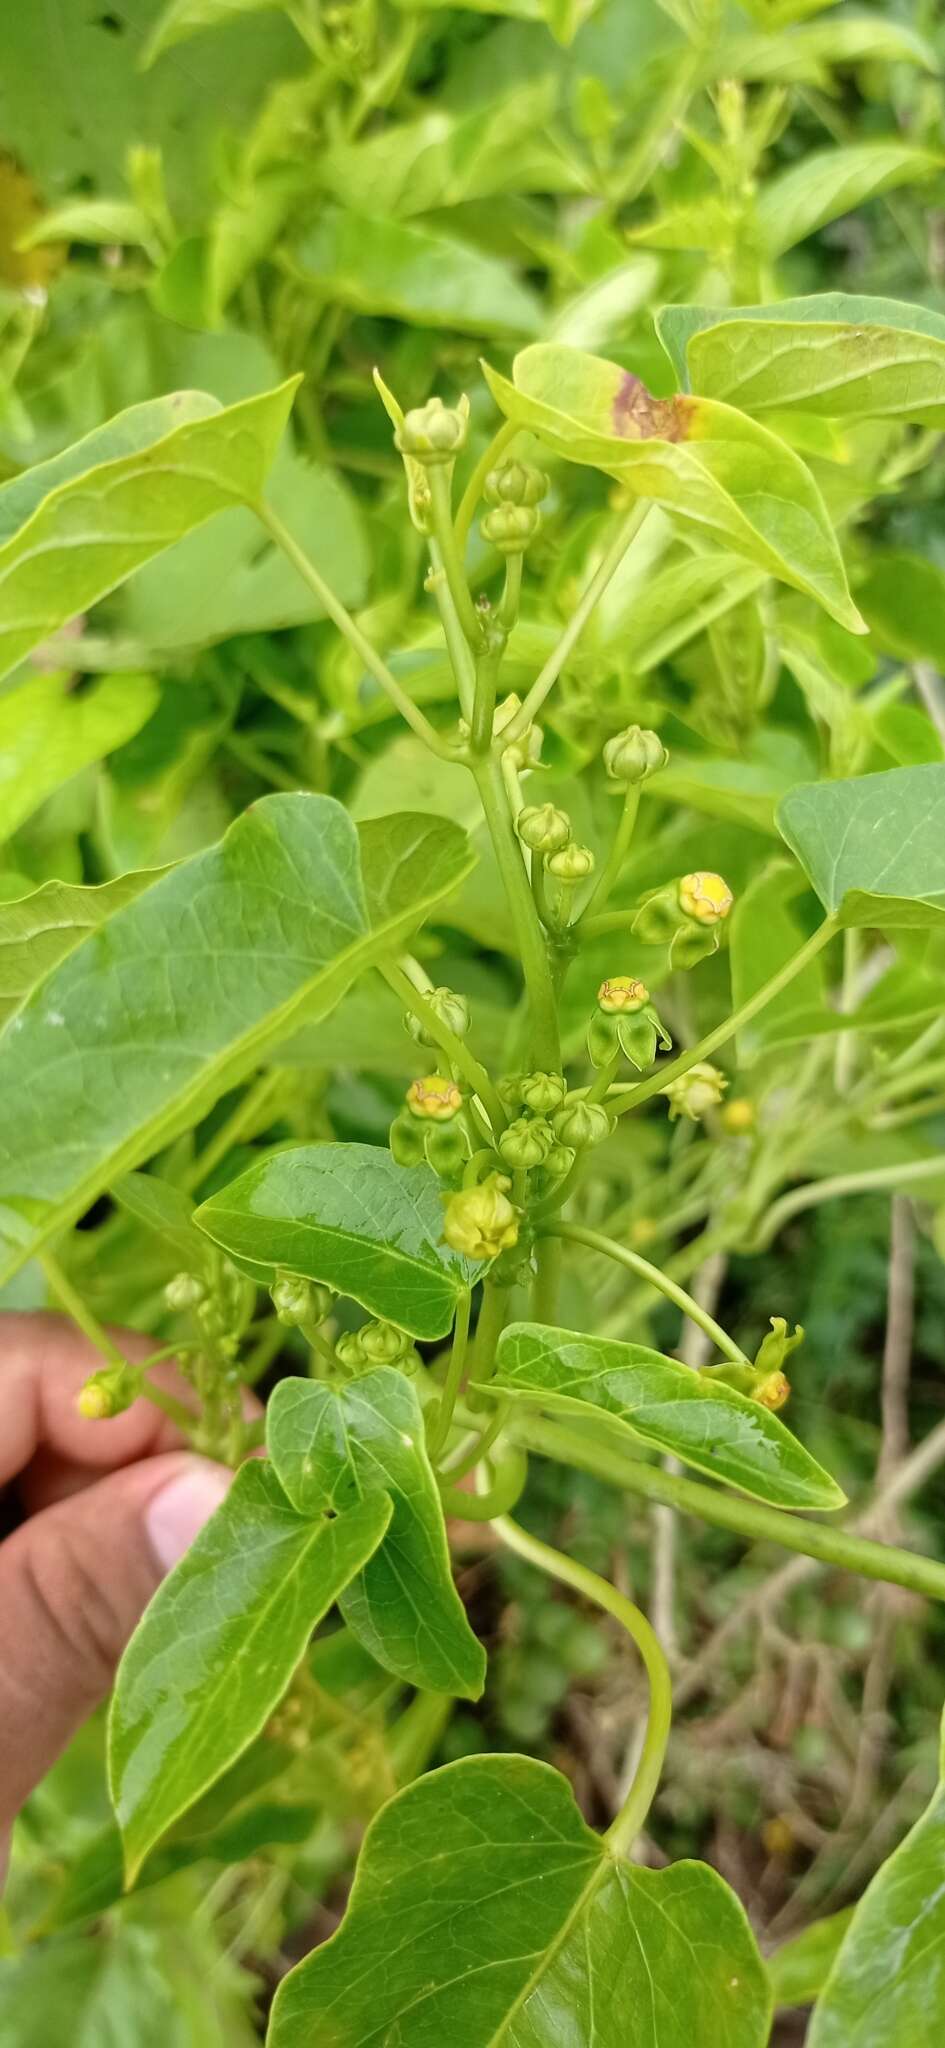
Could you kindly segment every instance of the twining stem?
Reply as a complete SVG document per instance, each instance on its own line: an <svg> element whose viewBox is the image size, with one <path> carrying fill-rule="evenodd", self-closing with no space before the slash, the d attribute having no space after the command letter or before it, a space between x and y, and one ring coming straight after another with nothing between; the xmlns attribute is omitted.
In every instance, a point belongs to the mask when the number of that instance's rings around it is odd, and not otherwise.
<svg viewBox="0 0 945 2048"><path fill-rule="evenodd" d="M439 1477L444 1484L454 1484L464 1477L478 1465L487 1454L505 1426L511 1405L508 1400L496 1402L496 1411L486 1427L452 1467L443 1470Z"/></svg>
<svg viewBox="0 0 945 2048"><path fill-rule="evenodd" d="M464 549L472 520L481 498L485 481L489 471L499 463L520 430L512 421L504 420L472 471L459 505L454 522L456 545L461 554Z"/></svg>
<svg viewBox="0 0 945 2048"><path fill-rule="evenodd" d="M500 765L494 754L471 764L514 924L531 1012L531 1055L535 1068L556 1072L561 1065L555 990L544 934L536 913L529 882L509 814Z"/></svg>
<svg viewBox="0 0 945 2048"><path fill-rule="evenodd" d="M264 502L255 508L261 522L317 598L322 608L342 635L346 639L418 737L435 753L446 760L454 758L453 750L439 735L424 714L404 690L382 657L317 570L307 554L269 504Z"/></svg>
<svg viewBox="0 0 945 2048"><path fill-rule="evenodd" d="M621 873L632 838L639 807L641 784L630 784L627 788L624 803L607 860L582 911L580 921L592 911L595 905L602 911Z"/></svg>
<svg viewBox="0 0 945 2048"><path fill-rule="evenodd" d="M534 720L552 689L582 631L650 510L651 500L637 499L621 520L598 568L583 592L561 636L524 701L520 711L507 729L507 737L510 741L520 736Z"/></svg>
<svg viewBox="0 0 945 2048"><path fill-rule="evenodd" d="M471 1290L466 1290L460 1298L455 1317L452 1347L444 1385L436 1415L428 1437L428 1449L431 1460L435 1462L448 1437L456 1401L462 1381L467 1359L471 1304Z"/></svg>
<svg viewBox="0 0 945 2048"><path fill-rule="evenodd" d="M627 1855L639 1835L658 1787L671 1726L672 1694L669 1668L656 1635L642 1612L599 1575L538 1539L507 1517L498 1517L491 1525L509 1549L605 1610L626 1629L642 1657L649 1683L650 1695L646 1732L632 1787L604 1838L615 1856Z"/></svg>
<svg viewBox="0 0 945 2048"><path fill-rule="evenodd" d="M520 1448L510 1446L491 1470L491 1484L474 1494L451 1486L441 1486L441 1498L444 1511L448 1516L476 1521L490 1521L507 1514L521 1496L527 1476L527 1460Z"/></svg>
<svg viewBox="0 0 945 2048"><path fill-rule="evenodd" d="M592 1228L570 1223L559 1223L548 1227L548 1234L561 1239L582 1244L622 1265L639 1277L646 1280L673 1302L690 1321L699 1326L721 1352L736 1364L744 1366L750 1363L736 1343L697 1300L661 1270L634 1251Z"/></svg>
<svg viewBox="0 0 945 2048"><path fill-rule="evenodd" d="M127 1358L75 1289L56 1259L49 1252L39 1252L38 1259L49 1285L75 1323L109 1365L143 1375L138 1390L140 1396L159 1409L187 1435L192 1436L198 1417L182 1403L143 1377L144 1369Z"/></svg>
<svg viewBox="0 0 945 2048"><path fill-rule="evenodd" d="M770 1244L784 1223L797 1214L826 1200L850 1194L890 1188L938 1177L945 1181L945 1157L939 1156L824 1178L792 1190L773 1203L762 1218L752 1242L752 1249L763 1250Z"/></svg>
<svg viewBox="0 0 945 2048"><path fill-rule="evenodd" d="M578 1467L617 1487L663 1503L755 1542L770 1542L830 1565L945 1601L945 1566L935 1560L793 1515L637 1461L615 1449L598 1437L530 1413L511 1418L508 1432L527 1451Z"/></svg>
<svg viewBox="0 0 945 2048"><path fill-rule="evenodd" d="M800 973L834 936L838 928L838 918L832 912L808 941L743 1004L697 1044L670 1062L659 1067L643 1081L617 1096L612 1096L608 1105L616 1114L622 1114L648 1099L727 1042L770 1002Z"/></svg>
<svg viewBox="0 0 945 2048"><path fill-rule="evenodd" d="M441 1021L422 990L418 989L399 964L392 961L380 961L377 970L411 1013L423 1022L430 1036L450 1061L458 1068L486 1109L496 1134L505 1128L507 1118L500 1099L486 1070L473 1054L463 1040Z"/></svg>
<svg viewBox="0 0 945 2048"><path fill-rule="evenodd" d="M471 598L453 523L449 476L445 465L432 465L427 471L433 528L442 567L453 604L469 644L475 650L481 649L483 640L482 621Z"/></svg>

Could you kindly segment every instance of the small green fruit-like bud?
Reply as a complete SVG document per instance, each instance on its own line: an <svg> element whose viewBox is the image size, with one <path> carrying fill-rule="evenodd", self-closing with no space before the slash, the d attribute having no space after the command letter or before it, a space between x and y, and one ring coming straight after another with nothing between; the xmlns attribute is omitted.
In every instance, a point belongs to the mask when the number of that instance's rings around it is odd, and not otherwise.
<svg viewBox="0 0 945 2048"><path fill-rule="evenodd" d="M514 1169L527 1170L543 1163L554 1143L554 1135L550 1124L543 1118L519 1117L509 1124L499 1137L498 1146L503 1159Z"/></svg>
<svg viewBox="0 0 945 2048"><path fill-rule="evenodd" d="M543 1192L558 1184L570 1171L574 1163L575 1153L571 1147L556 1142L546 1156L541 1172Z"/></svg>
<svg viewBox="0 0 945 2048"><path fill-rule="evenodd" d="M538 533L541 523L541 515L536 505L502 503L493 506L481 521L480 530L484 539L504 555L512 555L524 552Z"/></svg>
<svg viewBox="0 0 945 2048"><path fill-rule="evenodd" d="M303 1277L286 1273L278 1275L270 1290L271 1297L278 1321L286 1327L298 1327L304 1324L319 1325L330 1315L336 1296L331 1288Z"/></svg>
<svg viewBox="0 0 945 2048"><path fill-rule="evenodd" d="M469 1030L470 1020L469 1006L465 997L446 987L439 987L425 992L425 1001L434 1012L439 1022L460 1038L464 1038ZM431 1033L423 1018L408 1012L404 1020L406 1028L417 1043L429 1047L435 1046L438 1041Z"/></svg>
<svg viewBox="0 0 945 2048"><path fill-rule="evenodd" d="M489 506L498 507L504 505L535 507L545 498L549 488L549 478L538 467L514 460L490 471L485 480L483 494Z"/></svg>
<svg viewBox="0 0 945 2048"><path fill-rule="evenodd" d="M450 1078L436 1075L413 1081L407 1091L406 1100L409 1111L417 1120L442 1123L451 1121L462 1108L463 1098L460 1089Z"/></svg>
<svg viewBox="0 0 945 2048"><path fill-rule="evenodd" d="M644 983L638 979L625 975L608 977L599 987L597 997L600 1010L608 1016L637 1014L649 1001L649 991Z"/></svg>
<svg viewBox="0 0 945 2048"><path fill-rule="evenodd" d="M397 1364L411 1348L411 1338L406 1334L388 1322L376 1321L364 1325L357 1333L362 1354L372 1365Z"/></svg>
<svg viewBox="0 0 945 2048"><path fill-rule="evenodd" d="M513 765L522 773L536 765L540 758L543 736L540 728L533 724L515 740L507 743L504 749ZM502 737L522 709L522 699L513 691L497 707L494 717L493 730L496 740L502 745Z"/></svg>
<svg viewBox="0 0 945 2048"><path fill-rule="evenodd" d="M515 1110L523 1099L521 1091L526 1078L519 1074L512 1074L501 1077L497 1084L498 1092L503 1105L510 1110Z"/></svg>
<svg viewBox="0 0 945 2048"><path fill-rule="evenodd" d="M586 879L594 870L595 858L591 849L573 843L546 857L547 871L557 879L571 883Z"/></svg>
<svg viewBox="0 0 945 2048"><path fill-rule="evenodd" d="M728 915L734 900L732 892L722 877L710 871L698 871L682 878L678 885L678 903L683 913L700 925L711 926L718 924Z"/></svg>
<svg viewBox="0 0 945 2048"><path fill-rule="evenodd" d="M390 1127L388 1140L391 1154L397 1164L407 1167L413 1167L422 1164L425 1158L425 1138L424 1125L404 1108L393 1121Z"/></svg>
<svg viewBox="0 0 945 2048"><path fill-rule="evenodd" d="M515 1245L518 1238L519 1212L508 1199L506 1191L510 1184L505 1176L494 1174L477 1187L463 1190L452 1196L447 1206L444 1225L444 1240L455 1250L473 1259L491 1259Z"/></svg>
<svg viewBox="0 0 945 2048"><path fill-rule="evenodd" d="M456 1119L449 1123L433 1123L426 1126L424 1134L424 1149L427 1162L437 1174L448 1179L457 1174L463 1166L469 1154L468 1137L461 1120Z"/></svg>
<svg viewBox="0 0 945 2048"><path fill-rule="evenodd" d="M609 1137L612 1127L612 1118L602 1104L589 1102L577 1091L570 1091L552 1118L554 1133L560 1144L578 1152L589 1149Z"/></svg>
<svg viewBox="0 0 945 2048"><path fill-rule="evenodd" d="M409 410L395 433L395 444L401 453L429 466L451 462L464 446L468 433L469 401L464 397L456 408L446 408L438 397L434 396L422 407Z"/></svg>
<svg viewBox="0 0 945 2048"><path fill-rule="evenodd" d="M548 855L569 846L571 839L571 823L566 813L549 802L543 804L526 806L520 811L516 823L516 829L521 840L531 850L542 855Z"/></svg>
<svg viewBox="0 0 945 2048"><path fill-rule="evenodd" d="M112 1418L127 1410L137 1398L140 1391L142 1375L127 1366L120 1365L102 1368L91 1375L81 1389L75 1400L76 1410L83 1419L96 1421Z"/></svg>
<svg viewBox="0 0 945 2048"><path fill-rule="evenodd" d="M167 1307L174 1311L183 1311L197 1308L205 1299L206 1288L204 1283L198 1276L181 1271L166 1284L164 1291L164 1299Z"/></svg>
<svg viewBox="0 0 945 2048"><path fill-rule="evenodd" d="M661 1091L669 1099L671 1120L683 1115L693 1121L698 1120L721 1101L728 1084L727 1078L709 1062L698 1062Z"/></svg>
<svg viewBox="0 0 945 2048"><path fill-rule="evenodd" d="M622 783L633 785L643 782L666 765L670 757L657 732L632 725L605 743L603 756L606 772L613 779Z"/></svg>
<svg viewBox="0 0 945 2048"><path fill-rule="evenodd" d="M538 1071L519 1078L516 1098L528 1109L537 1115L546 1116L563 1102L567 1090L563 1074Z"/></svg>
<svg viewBox="0 0 945 2048"><path fill-rule="evenodd" d="M344 1333L338 1338L335 1347L335 1357L340 1367L350 1376L355 1376L364 1371L368 1362L362 1346L362 1335L360 1331Z"/></svg>

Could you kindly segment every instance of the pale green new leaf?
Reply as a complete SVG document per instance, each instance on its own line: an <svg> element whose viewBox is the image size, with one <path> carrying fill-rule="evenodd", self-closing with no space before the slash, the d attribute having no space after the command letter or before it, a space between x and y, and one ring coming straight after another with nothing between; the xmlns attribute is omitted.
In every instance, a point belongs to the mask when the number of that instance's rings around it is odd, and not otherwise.
<svg viewBox="0 0 945 2048"><path fill-rule="evenodd" d="M945 316L925 307L889 299L829 293L763 306L718 309L696 306L668 306L658 315L657 330L683 386L750 412L800 412L838 419L889 418L935 426L945 424Z"/></svg>
<svg viewBox="0 0 945 2048"><path fill-rule="evenodd" d="M920 182L943 168L944 159L931 151L895 140L857 143L805 154L800 161L768 180L756 205L755 224L760 244L769 256L780 255L827 223L850 212L878 194L910 182Z"/></svg>
<svg viewBox="0 0 945 2048"><path fill-rule="evenodd" d="M392 1506L379 1490L332 1519L301 1517L288 1502L270 1466L252 1459L240 1469L227 1496L153 1598L121 1659L110 1710L108 1738L109 1786L123 1840L127 1883L131 1883L151 1847L258 1735L286 1689L315 1626L382 1541Z"/></svg>
<svg viewBox="0 0 945 2048"><path fill-rule="evenodd" d="M118 1174L141 1163L199 1116L252 1069L276 1041L328 1012L363 968L397 944L468 865L465 838L458 828L439 820L439 857L429 861L420 901L396 904L387 920L372 927L361 879L357 830L340 805L330 798L302 794L266 796L237 819L220 843L159 876L83 941L32 993L0 1034L0 1089L5 1107L0 1139L0 1215L12 1249L0 1272L8 1276L48 1235L70 1223ZM28 972L29 938L21 950L21 972ZM14 919L26 906L11 905L0 921Z"/></svg>
<svg viewBox="0 0 945 2048"><path fill-rule="evenodd" d="M690 1861L657 1872L614 1859L606 1844L586 1826L567 1781L544 1763L512 1755L471 1757L426 1776L390 1801L368 1830L345 1918L337 1933L291 1972L276 1992L268 2048L381 2048L396 2042L412 2048L633 2048L765 2048L770 2018L770 1991L753 1935L738 1900L714 1870Z"/></svg>
<svg viewBox="0 0 945 2048"><path fill-rule="evenodd" d="M818 487L801 458L773 433L729 406L684 394L668 399L654 398L636 375L609 361L553 344L534 344L515 357L513 384L485 365L490 390L506 416L537 435L564 459L597 467L619 479L630 490L663 506L677 520L817 599L838 622L855 632L866 630L848 592L842 558Z"/></svg>
<svg viewBox="0 0 945 2048"><path fill-rule="evenodd" d="M881 1866L857 1907L823 1991L815 2007L808 2038L809 2048L940 2048L945 2005L945 1753L940 1760L940 1782L927 1809L891 1857Z"/></svg>
<svg viewBox="0 0 945 2048"><path fill-rule="evenodd" d="M272 1462L288 1497L300 1514L349 1510L353 1501L372 1499L379 1491L394 1504L390 1524L382 1544L342 1595L340 1605L346 1621L365 1648L386 1669L413 1686L478 1699L485 1683L485 1653L470 1627L453 1583L442 1505L426 1449L423 1414L415 1387L403 1374L383 1366L343 1386L284 1378L276 1387L267 1409L267 1441Z"/></svg>
<svg viewBox="0 0 945 2048"><path fill-rule="evenodd" d="M125 744L146 722L158 702L159 691L153 678L144 674L107 674L76 695L65 673L34 675L0 698L0 840L10 838L39 805L71 777Z"/></svg>
<svg viewBox="0 0 945 2048"><path fill-rule="evenodd" d="M929 763L856 778L800 786L781 801L777 820L782 836L798 857L824 907L845 926L920 927L945 925L945 763Z"/></svg>
<svg viewBox="0 0 945 2048"><path fill-rule="evenodd" d="M757 1401L646 1347L528 1323L511 1324L502 1335L490 1391L539 1406L596 1414L650 1447L676 1455L685 1463L772 1505L794 1509L834 1509L844 1504L843 1491L777 1417Z"/></svg>
<svg viewBox="0 0 945 2048"><path fill-rule="evenodd" d="M0 487L0 678L34 647L123 582L132 572L216 513L234 505L257 503L287 419L298 378L274 390L225 409L205 394L185 392L133 408L58 457Z"/></svg>

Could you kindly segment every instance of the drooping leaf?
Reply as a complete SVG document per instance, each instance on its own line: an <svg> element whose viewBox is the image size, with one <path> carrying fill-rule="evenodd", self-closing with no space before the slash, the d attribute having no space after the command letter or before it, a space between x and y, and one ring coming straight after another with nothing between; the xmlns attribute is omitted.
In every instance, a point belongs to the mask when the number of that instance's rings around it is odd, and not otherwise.
<svg viewBox="0 0 945 2048"><path fill-rule="evenodd" d="M361 970L418 923L420 906L400 904L386 924L370 927L361 881L356 829L334 799L301 794L265 797L239 818L219 844L162 875L93 932L34 990L0 1035L0 1085L5 1105L0 1144L0 1211L13 1251L1 1271L13 1272L36 1244L77 1216L116 1175L141 1163L251 1070L274 1042L330 1009ZM461 831L441 825L441 863L425 875L423 908L456 879L452 853L465 845Z"/></svg>
<svg viewBox="0 0 945 2048"><path fill-rule="evenodd" d="M907 183L924 181L942 168L943 159L931 151L896 140L858 143L806 153L801 160L768 180L756 205L755 226L762 246L769 255L780 255L832 220L850 212L878 194Z"/></svg>
<svg viewBox="0 0 945 2048"><path fill-rule="evenodd" d="M772 1985L776 2007L787 2007L811 2003L823 1987L851 1921L854 1908L848 1907L813 1923L800 1934L781 1944L767 1959L767 1966Z"/></svg>
<svg viewBox="0 0 945 2048"><path fill-rule="evenodd" d="M945 1751L940 1759L940 1782L924 1814L876 1874L855 1911L812 2017L808 2048L939 2048L945 2005Z"/></svg>
<svg viewBox="0 0 945 2048"><path fill-rule="evenodd" d="M844 1503L843 1491L777 1417L758 1402L647 1347L526 1323L511 1324L500 1339L495 1376L489 1385L498 1394L545 1407L561 1406L602 1416L643 1443L675 1455L685 1463L770 1504L793 1509L835 1509Z"/></svg>
<svg viewBox="0 0 945 2048"><path fill-rule="evenodd" d="M659 503L683 523L816 598L834 618L854 632L865 629L848 593L842 560L818 486L800 458L777 436L733 408L683 394L667 399L654 399L636 375L609 361L551 344L534 344L515 357L513 384L487 367L485 373L496 401L507 417L535 433L565 459L601 468L638 494Z"/></svg>
<svg viewBox="0 0 945 2048"><path fill-rule="evenodd" d="M808 413L838 419L889 418L931 425L945 423L945 316L925 307L882 298L826 293L765 306L718 309L696 306L667 306L657 317L658 332L682 386L754 414L768 411Z"/></svg>
<svg viewBox="0 0 945 2048"><path fill-rule="evenodd" d="M157 1235L185 1261L189 1270L198 1270L207 1263L210 1255L206 1239L193 1223L194 1203L182 1189L154 1174L135 1172L119 1176L113 1183L110 1191L123 1209Z"/></svg>
<svg viewBox="0 0 945 2048"><path fill-rule="evenodd" d="M384 1366L340 1387L299 1379L281 1380L267 1409L267 1440L273 1465L289 1499L302 1515L330 1508L340 1511L381 1491L394 1504L389 1529L380 1547L340 1598L341 1611L360 1642L384 1667L414 1686L478 1699L485 1679L485 1657L453 1585L442 1505L426 1450L423 1414L415 1388L403 1374Z"/></svg>
<svg viewBox="0 0 945 2048"><path fill-rule="evenodd" d="M362 2048L397 2041L423 2048L566 2048L764 2048L770 2017L770 1993L755 1942L738 1900L712 1869L689 1861L658 1872L618 1861L584 1822L566 1780L545 1764L520 1756L477 1756L431 1773L392 1800L368 1830L345 1919L337 1933L284 1979L274 2002L268 2048Z"/></svg>
<svg viewBox="0 0 945 2048"><path fill-rule="evenodd" d="M372 1313L421 1338L432 1339L448 1333L459 1301L479 1270L442 1242L443 1208L437 1177L428 1167L400 1167L385 1148L360 1144L323 1144L282 1149L254 1165L203 1203L196 1213L197 1224L215 1242L269 1279L281 1267L349 1294Z"/></svg>
<svg viewBox="0 0 945 2048"><path fill-rule="evenodd" d="M781 801L777 822L783 837L798 857L824 907L845 926L913 927L940 926L945 920L945 763L932 763L846 780L800 786Z"/></svg>
<svg viewBox="0 0 945 2048"><path fill-rule="evenodd" d="M258 501L299 381L293 378L277 389L230 408L221 408L205 394L184 392L134 407L59 456L0 488L0 678L30 650L125 580L132 572L221 510Z"/></svg>
<svg viewBox="0 0 945 2048"><path fill-rule="evenodd" d="M474 335L522 336L537 332L541 324L539 303L508 265L450 237L418 226L338 208L326 210L295 251L294 262L301 277L327 296L356 311L387 316L421 326L439 326Z"/></svg>
<svg viewBox="0 0 945 2048"><path fill-rule="evenodd" d="M288 1685L314 1627L374 1551L388 1526L392 1506L378 1490L330 1520L296 1514L269 1465L252 1459L240 1469L227 1496L154 1597L126 1649L119 1667L109 1717L109 1784L124 1843L126 1878L130 1884L151 1847L257 1736Z"/></svg>
<svg viewBox="0 0 945 2048"><path fill-rule="evenodd" d="M68 677L62 673L32 676L17 689L0 698L0 838L8 838L65 781L129 741L151 715L158 698L157 684L145 674L115 674L103 677L79 694L72 694Z"/></svg>

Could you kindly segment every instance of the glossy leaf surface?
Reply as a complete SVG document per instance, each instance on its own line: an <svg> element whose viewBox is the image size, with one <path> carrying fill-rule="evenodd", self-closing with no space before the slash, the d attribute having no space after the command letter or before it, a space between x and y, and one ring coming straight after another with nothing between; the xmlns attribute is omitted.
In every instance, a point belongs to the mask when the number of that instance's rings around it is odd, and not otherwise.
<svg viewBox="0 0 945 2048"><path fill-rule="evenodd" d="M802 864L823 905L846 926L913 927L940 926L945 922L945 763L930 763L862 777L807 785L794 790L782 802L778 814L779 830Z"/></svg>
<svg viewBox="0 0 945 2048"><path fill-rule="evenodd" d="M279 1382L267 1411L267 1439L273 1464L289 1499L303 1515L329 1508L344 1510L352 1502L381 1492L394 1503L390 1526L381 1547L341 1598L342 1613L361 1643L384 1667L414 1686L478 1698L484 1685L485 1657L453 1584L442 1506L425 1445L423 1414L415 1388L403 1374L383 1366L340 1388L297 1378Z"/></svg>
<svg viewBox="0 0 945 2048"><path fill-rule="evenodd" d="M754 1940L738 1901L714 1871L691 1861L657 1872L613 1860L605 1844L585 1825L566 1780L544 1764L515 1755L474 1757L434 1772L391 1800L367 1833L346 1916L337 1934L286 1977L275 1998L269 2048L379 2048L394 2041L412 2048L518 2048L613 2048L764 2048L771 1998Z"/></svg>
<svg viewBox="0 0 945 2048"><path fill-rule="evenodd" d="M606 1416L642 1442L679 1457L684 1463L772 1504L793 1509L835 1509L844 1503L842 1490L772 1412L723 1384L648 1348L529 1323L511 1324L501 1337L492 1388L505 1395L550 1407L561 1405Z"/></svg>
<svg viewBox="0 0 945 2048"><path fill-rule="evenodd" d="M34 647L117 586L136 569L216 513L234 505L258 502L298 384L294 379L270 392L225 409L204 393L183 392L133 408L49 462L39 465L0 489L0 676L6 674Z"/></svg>
<svg viewBox="0 0 945 2048"><path fill-rule="evenodd" d="M490 369L485 371L494 396L505 415L536 434L564 459L602 468L641 496L658 503L680 520L817 599L837 621L856 632L864 628L847 588L842 560L819 489L805 464L780 438L733 408L684 394L668 399L654 398L636 375L607 360L555 345L535 344L515 357L513 384Z"/></svg>
<svg viewBox="0 0 945 2048"><path fill-rule="evenodd" d="M378 1545L390 1519L390 1503L379 1491L330 1520L299 1516L288 1502L270 1465L252 1459L240 1469L226 1498L157 1592L126 1649L118 1671L109 1720L109 1781L124 1844L126 1876L130 1883L151 1847L258 1735L290 1681L313 1628Z"/></svg>
<svg viewBox="0 0 945 2048"><path fill-rule="evenodd" d="M227 1251L255 1266L269 1278L276 1266L321 1281L352 1297L374 1314L423 1339L444 1336L451 1326L459 1298L478 1270L442 1243L443 1209L438 1180L430 1168L398 1166L385 1148L361 1145L326 1144L286 1148L254 1165L202 1205L196 1213L197 1225Z"/></svg>
<svg viewBox="0 0 945 2048"><path fill-rule="evenodd" d="M693 390L750 412L799 411L840 419L890 418L932 425L945 423L945 317L925 307L893 300L829 292L772 305L720 310L696 306L669 306L658 316L658 330L684 390Z"/></svg>

